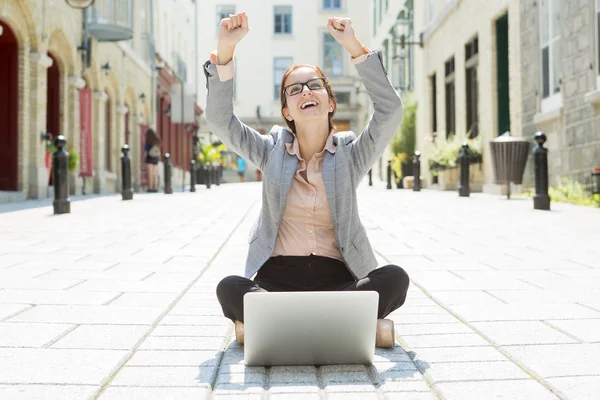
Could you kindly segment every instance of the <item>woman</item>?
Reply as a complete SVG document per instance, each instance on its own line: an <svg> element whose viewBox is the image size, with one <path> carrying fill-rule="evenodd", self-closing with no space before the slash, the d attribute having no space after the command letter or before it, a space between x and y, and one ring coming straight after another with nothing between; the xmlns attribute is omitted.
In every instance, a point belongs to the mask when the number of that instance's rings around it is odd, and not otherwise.
<svg viewBox="0 0 600 400"><path fill-rule="evenodd" d="M379 293L377 332L377 347L392 347L394 343L393 321L384 318L404 303L410 280L403 269L392 264L378 268L376 259L358 215L356 189L364 176L385 150L401 121L401 99L387 78L380 52L368 50L356 39L350 18L329 18L327 26L330 33L350 54L374 105L374 113L368 125L358 138L351 132L333 133L332 118L336 109L336 99L328 80L320 68L309 65L293 65L284 74L281 86L281 111L288 128L274 126L269 134L262 135L239 121L233 111L234 49L248 31L248 18L243 12L221 20L217 49L204 66L208 89L206 115L210 128L228 147L260 168L264 176L262 187L263 203L259 218L251 233L244 277L228 276L217 285L217 295L225 316L235 322L237 342L243 343L243 295L249 292L289 291L375 290Z"/></svg>
<svg viewBox="0 0 600 400"><path fill-rule="evenodd" d="M144 159L146 164L148 179L148 187L147 192L158 192L158 182L157 165L160 159L161 152L160 149L161 140L153 129L148 129L146 132L146 141L144 149Z"/></svg>

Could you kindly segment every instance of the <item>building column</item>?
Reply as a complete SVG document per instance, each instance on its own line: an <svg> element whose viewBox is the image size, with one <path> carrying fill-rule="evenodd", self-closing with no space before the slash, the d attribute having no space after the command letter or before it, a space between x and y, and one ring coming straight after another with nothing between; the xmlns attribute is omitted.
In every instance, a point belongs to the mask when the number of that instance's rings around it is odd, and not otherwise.
<svg viewBox="0 0 600 400"><path fill-rule="evenodd" d="M93 171L94 193L103 193L106 191L105 172L106 168L105 161L105 133L106 129L105 125L106 117L106 103L108 99L108 95L103 91L99 91L95 91L93 96L95 100L93 110L93 139L93 161L94 159Z"/></svg>
<svg viewBox="0 0 600 400"><path fill-rule="evenodd" d="M30 103L28 119L30 123L29 132L29 142L24 154L29 155L23 160L28 173L28 198L35 199L46 198L49 196L48 185L49 171L45 165L45 141L41 141L40 134L46 131L47 97L47 69L52 66L53 61L47 54L41 53L30 53L30 57L29 90L28 94Z"/></svg>
<svg viewBox="0 0 600 400"><path fill-rule="evenodd" d="M69 134L69 148L77 152L81 161L80 134L80 107L79 90L85 88L85 80L78 76L70 76L68 79L68 88L69 98L68 102L70 111L69 122L70 131ZM70 174L69 186L70 194L82 193L83 180L79 179L80 163L73 174Z"/></svg>
<svg viewBox="0 0 600 400"><path fill-rule="evenodd" d="M117 109L117 119L116 123L117 127L117 134L112 136L116 138L116 145L114 150L117 154L115 162L115 167L114 171L117 175L117 188L121 188L122 177L121 162L121 158L122 154L121 150L125 142L125 135L126 131L125 122L125 115L129 113L129 108L125 104L121 104L116 107ZM130 151L132 147L130 143Z"/></svg>

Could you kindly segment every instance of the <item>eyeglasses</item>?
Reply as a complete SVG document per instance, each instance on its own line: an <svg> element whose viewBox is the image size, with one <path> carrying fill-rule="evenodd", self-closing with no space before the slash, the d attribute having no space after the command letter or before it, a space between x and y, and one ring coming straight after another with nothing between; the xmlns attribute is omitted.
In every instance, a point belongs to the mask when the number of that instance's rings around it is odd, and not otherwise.
<svg viewBox="0 0 600 400"><path fill-rule="evenodd" d="M320 90L325 88L325 79L321 78L316 78L310 80L306 82L300 82L289 85L284 88L285 93L289 96L293 96L299 94L303 91L303 87L306 86L310 90Z"/></svg>

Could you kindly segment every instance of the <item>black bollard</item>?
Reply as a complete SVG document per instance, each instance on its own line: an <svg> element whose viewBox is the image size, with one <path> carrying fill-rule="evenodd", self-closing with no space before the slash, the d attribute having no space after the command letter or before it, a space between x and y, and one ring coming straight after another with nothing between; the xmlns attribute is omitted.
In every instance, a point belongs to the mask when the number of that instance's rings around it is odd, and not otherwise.
<svg viewBox="0 0 600 400"><path fill-rule="evenodd" d="M211 178L212 180L211 173L211 167L209 163L207 162L205 165L205 180L206 188L209 189L211 188Z"/></svg>
<svg viewBox="0 0 600 400"><path fill-rule="evenodd" d="M53 202L54 214L66 214L70 213L70 200L68 196L68 152L64 148L66 144L66 141L63 135L60 135L53 141L58 150L52 155L52 171L54 187L54 200Z"/></svg>
<svg viewBox="0 0 600 400"><path fill-rule="evenodd" d="M372 170L369 170L368 175L369 181L368 185L371 186L373 186L372 179Z"/></svg>
<svg viewBox="0 0 600 400"><path fill-rule="evenodd" d="M545 134L541 132L535 132L534 139L537 143L533 150L534 156L534 165L535 179L536 193L534 196L534 209L541 210L550 210L550 198L548 194L549 179L548 176L548 150L543 146L547 139Z"/></svg>
<svg viewBox="0 0 600 400"><path fill-rule="evenodd" d="M196 163L194 159L191 160L190 171L190 192L194 192L196 191L195 187L196 181Z"/></svg>
<svg viewBox="0 0 600 400"><path fill-rule="evenodd" d="M391 180L391 160L388 160L387 171L387 184L386 189L392 189Z"/></svg>
<svg viewBox="0 0 600 400"><path fill-rule="evenodd" d="M123 155L121 158L122 180L122 200L133 200L133 191L131 183L131 160L128 154L129 150L129 146L126 144L121 148Z"/></svg>
<svg viewBox="0 0 600 400"><path fill-rule="evenodd" d="M458 188L459 197L470 197L469 174L470 163L469 154L469 150L468 145L465 141L462 145L461 150L459 154L460 176L460 180Z"/></svg>
<svg viewBox="0 0 600 400"><path fill-rule="evenodd" d="M413 191L420 191L421 189L420 172L420 153L419 151L415 151L414 155L413 164L413 171L414 176Z"/></svg>
<svg viewBox="0 0 600 400"><path fill-rule="evenodd" d="M172 186L171 183L171 166L170 155L171 154L167 153L164 156L164 161L163 159L164 165L164 193L167 194L172 194L173 192Z"/></svg>
<svg viewBox="0 0 600 400"><path fill-rule="evenodd" d="M219 164L218 163L215 167L215 181L217 186L220 186L221 180L221 165Z"/></svg>
<svg viewBox="0 0 600 400"><path fill-rule="evenodd" d="M202 163L199 163L197 166L196 176L197 180L196 183L200 185L204 184L204 168Z"/></svg>

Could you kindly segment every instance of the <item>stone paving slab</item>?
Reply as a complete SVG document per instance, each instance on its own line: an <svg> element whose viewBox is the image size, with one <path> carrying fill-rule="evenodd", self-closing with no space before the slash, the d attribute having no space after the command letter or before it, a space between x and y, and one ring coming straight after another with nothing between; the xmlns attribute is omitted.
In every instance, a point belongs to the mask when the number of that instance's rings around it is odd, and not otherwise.
<svg viewBox="0 0 600 400"><path fill-rule="evenodd" d="M68 399L81 399L92 398L97 389L96 385L60 385L50 384L46 385L30 384L25 385L0 385L0 398L14 400L45 400Z"/></svg>
<svg viewBox="0 0 600 400"><path fill-rule="evenodd" d="M406 269L412 281L405 306L390 315L396 324L397 344L393 349L377 349L373 366L244 367L243 350L234 340L232 323L223 317L214 291L218 281L229 274L242 274L247 248L248 232L259 212L260 186L252 183L229 185L169 196L141 194L132 202L121 202L117 196L100 197L73 203L71 214L53 218L49 206L0 214L0 240L0 357L11 365L0 365L0 398L7 398L206 399L353 399L595 399L600 371L597 330L600 319L598 248L600 217L598 211L553 203L553 212L534 212L529 201L476 194L461 200L452 192L388 190L360 186L361 216L381 265L395 263ZM163 210L155 219L143 218L155 209ZM47 239L58 235L62 238L59 245Z"/></svg>

